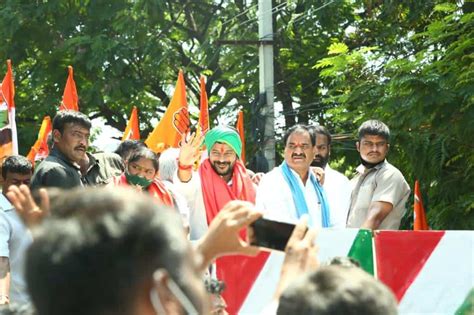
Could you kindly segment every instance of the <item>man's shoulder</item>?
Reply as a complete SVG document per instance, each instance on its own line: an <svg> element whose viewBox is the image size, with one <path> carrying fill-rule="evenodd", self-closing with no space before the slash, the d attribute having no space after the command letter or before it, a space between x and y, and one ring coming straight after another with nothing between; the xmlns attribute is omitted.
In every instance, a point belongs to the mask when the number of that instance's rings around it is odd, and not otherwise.
<svg viewBox="0 0 474 315"><path fill-rule="evenodd" d="M395 178L397 178L405 180L405 179L402 173L398 168L391 164L387 161L385 161L379 170L379 174L389 175Z"/></svg>
<svg viewBox="0 0 474 315"><path fill-rule="evenodd" d="M349 182L349 179L342 173L334 169L333 169L328 165L325 169L326 174L331 177L339 181Z"/></svg>

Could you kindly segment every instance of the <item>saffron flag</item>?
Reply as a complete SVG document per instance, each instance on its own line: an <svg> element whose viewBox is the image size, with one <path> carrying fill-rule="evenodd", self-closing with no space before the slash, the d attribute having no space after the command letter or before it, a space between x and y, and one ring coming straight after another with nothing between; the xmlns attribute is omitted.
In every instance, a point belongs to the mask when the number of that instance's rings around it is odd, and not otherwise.
<svg viewBox="0 0 474 315"><path fill-rule="evenodd" d="M49 116L45 116L42 122L39 133L38 132L38 137L27 156L28 160L34 165L36 160L41 160L47 157L49 153L48 137L51 133L52 129L52 125L51 120Z"/></svg>
<svg viewBox="0 0 474 315"><path fill-rule="evenodd" d="M419 183L417 179L415 182L414 197L414 223L413 230L429 230L429 227L427 223L424 206L423 203L422 198L419 187Z"/></svg>
<svg viewBox="0 0 474 315"><path fill-rule="evenodd" d="M139 121L137 108L134 105L127 125L125 130L121 141L130 140L140 140L139 125Z"/></svg>
<svg viewBox="0 0 474 315"><path fill-rule="evenodd" d="M198 125L202 134L205 135L207 131L208 131L210 127L209 122L209 118L208 101L206 89L205 80L203 76L201 76L200 79L200 106L199 121Z"/></svg>
<svg viewBox="0 0 474 315"><path fill-rule="evenodd" d="M73 68L72 66L68 66L68 76L65 87L61 104L59 110L70 110L79 111L78 104L78 96L75 82L73 76Z"/></svg>
<svg viewBox="0 0 474 315"><path fill-rule="evenodd" d="M158 124L148 137L145 142L148 147L156 153L159 153L170 147L178 148L182 136L188 132L190 120L186 98L185 84L183 72L179 71L178 79L176 85L174 94L166 111Z"/></svg>
<svg viewBox="0 0 474 315"><path fill-rule="evenodd" d="M11 64L11 60L7 60L7 71L2 83L0 91L0 161L2 161L6 156L18 154L18 146L16 125L15 118L15 107L14 98L15 92L12 69Z"/></svg>
<svg viewBox="0 0 474 315"><path fill-rule="evenodd" d="M242 110L238 112L238 118L236 126L236 128L240 136L242 144L242 148L241 159L244 164L245 164L246 160L245 153L245 143L244 124L244 114Z"/></svg>

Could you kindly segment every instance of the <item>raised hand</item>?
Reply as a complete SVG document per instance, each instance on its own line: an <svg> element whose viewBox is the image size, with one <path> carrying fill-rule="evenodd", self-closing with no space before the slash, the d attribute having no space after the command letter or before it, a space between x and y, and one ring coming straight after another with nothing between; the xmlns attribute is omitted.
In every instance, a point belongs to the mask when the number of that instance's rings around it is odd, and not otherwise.
<svg viewBox="0 0 474 315"><path fill-rule="evenodd" d="M251 246L247 241L240 238L239 233L241 229L247 227L263 215L260 212L256 211L251 203L239 200L229 201L212 221L206 234L198 243L197 250L202 259L200 265L203 269L210 264L212 260L220 256L232 254L239 254L251 256L256 256L260 250L257 246Z"/></svg>
<svg viewBox="0 0 474 315"><path fill-rule="evenodd" d="M30 228L41 223L45 217L49 215L49 197L47 191L43 188L39 190L41 201L41 207L37 205L32 196L29 187L25 185L21 185L18 187L12 184L9 189L6 195L15 208L17 212L22 219L26 226Z"/></svg>
<svg viewBox="0 0 474 315"><path fill-rule="evenodd" d="M194 164L199 158L201 153L200 148L202 145L204 138L202 134L191 133L193 134L187 134L182 136L180 150L178 160L178 176L181 181L186 182L190 180L192 176L192 169Z"/></svg>

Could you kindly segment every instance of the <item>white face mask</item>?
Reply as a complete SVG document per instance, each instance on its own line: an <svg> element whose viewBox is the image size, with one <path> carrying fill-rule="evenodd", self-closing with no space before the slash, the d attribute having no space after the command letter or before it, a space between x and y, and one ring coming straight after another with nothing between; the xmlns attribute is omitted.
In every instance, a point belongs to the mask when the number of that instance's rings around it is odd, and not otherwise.
<svg viewBox="0 0 474 315"><path fill-rule="evenodd" d="M170 277L168 277L167 286L170 291L174 295L181 305L187 314L199 314L199 313L194 306L190 300L179 287L174 280ZM154 286L150 292L150 299L154 309L157 315L166 314L166 312L161 301L158 292ZM163 271L157 270L153 275L155 283L159 283L160 275Z"/></svg>

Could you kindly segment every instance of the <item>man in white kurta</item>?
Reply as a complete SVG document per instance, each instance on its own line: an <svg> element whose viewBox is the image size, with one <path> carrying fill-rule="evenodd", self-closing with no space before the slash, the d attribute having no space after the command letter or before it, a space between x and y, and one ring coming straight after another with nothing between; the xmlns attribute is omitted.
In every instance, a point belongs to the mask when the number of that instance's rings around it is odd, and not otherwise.
<svg viewBox="0 0 474 315"><path fill-rule="evenodd" d="M349 179L341 173L331 168L328 162L330 157L332 137L328 130L322 126L318 125L310 128L315 133L316 141L316 153L311 166L316 167L321 167L324 171L324 180L322 184L326 193L333 220L334 218L333 225L336 227L345 227L346 223L347 215L350 205L351 191L351 187Z"/></svg>
<svg viewBox="0 0 474 315"><path fill-rule="evenodd" d="M313 174L310 169L311 164L315 155L315 137L308 126L296 125L288 130L283 139L285 146L284 154L285 160L282 164L263 176L257 189L256 208L264 213L264 217L271 220L294 223L298 220L302 213L302 209L297 208L298 201L297 193L294 192L299 189L307 207L307 213L310 218L310 225L314 227L321 227L325 226L325 221L334 222L338 220L332 216L330 210L325 220L323 214L322 201L314 184L315 179ZM285 175L285 167L289 168L288 176L293 176L295 187L292 189ZM331 222L329 226L333 225Z"/></svg>

